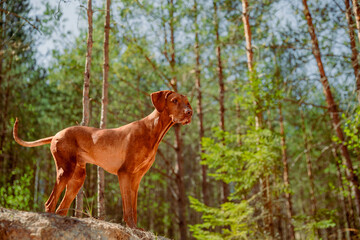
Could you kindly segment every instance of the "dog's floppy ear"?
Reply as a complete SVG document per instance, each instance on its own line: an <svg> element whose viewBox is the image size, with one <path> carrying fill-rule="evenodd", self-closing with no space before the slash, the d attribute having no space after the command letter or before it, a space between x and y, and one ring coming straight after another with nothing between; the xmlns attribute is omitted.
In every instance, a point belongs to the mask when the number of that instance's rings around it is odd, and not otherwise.
<svg viewBox="0 0 360 240"><path fill-rule="evenodd" d="M156 109L157 111L162 112L164 110L166 102L167 97L172 93L174 93L175 92L168 90L164 90L166 91L160 91L152 93L151 96L152 103Z"/></svg>

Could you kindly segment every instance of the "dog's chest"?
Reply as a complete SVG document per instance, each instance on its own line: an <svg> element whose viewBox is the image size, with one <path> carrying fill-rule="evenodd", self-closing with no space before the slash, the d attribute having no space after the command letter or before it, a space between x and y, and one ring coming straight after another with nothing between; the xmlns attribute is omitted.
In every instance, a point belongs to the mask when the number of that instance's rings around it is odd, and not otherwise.
<svg viewBox="0 0 360 240"><path fill-rule="evenodd" d="M143 159L138 159L134 165L133 166L131 170L132 173L136 173L140 171L145 171L145 172L149 170L149 169L152 165L155 159L156 150L144 156Z"/></svg>

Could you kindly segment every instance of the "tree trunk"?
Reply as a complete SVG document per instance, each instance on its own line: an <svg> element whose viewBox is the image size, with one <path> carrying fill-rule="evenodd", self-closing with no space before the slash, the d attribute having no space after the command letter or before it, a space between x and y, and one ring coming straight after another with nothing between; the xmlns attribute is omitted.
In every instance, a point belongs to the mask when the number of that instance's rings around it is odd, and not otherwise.
<svg viewBox="0 0 360 240"><path fill-rule="evenodd" d="M244 31L246 43L246 47L247 61L249 71L252 72L253 68L253 54L251 42L251 30L249 22L248 4L248 0L243 0L242 3L242 19L244 26Z"/></svg>
<svg viewBox="0 0 360 240"><path fill-rule="evenodd" d="M265 216L264 219L265 231L269 233L272 236L274 236L273 222L272 207L272 203L270 191L270 184L268 178L263 176L260 180L261 189L264 208L264 212ZM247 0L242 0L242 19L244 26L244 32L246 44L246 48L247 62L250 79L249 79L252 84L254 84L252 79L253 69L253 55L251 39L251 29L249 21L249 5ZM263 117L262 110L260 104L260 99L255 89L254 88L252 92L254 96L255 114L255 127L257 130L263 128Z"/></svg>
<svg viewBox="0 0 360 240"><path fill-rule="evenodd" d="M89 122L90 115L89 112L89 89L90 81L91 59L93 41L92 38L93 28L92 17L93 13L92 6L92 0L88 0L87 5L88 27L87 51L86 55L85 70L84 74L83 95L83 101L82 99L83 107L83 114L82 121L80 125L83 126L88 126ZM78 193L76 199L76 208L75 215L76 217L80 217L82 216L83 208L83 188L82 186Z"/></svg>
<svg viewBox="0 0 360 240"><path fill-rule="evenodd" d="M198 11L197 6L197 2L196 0L194 1L195 21L195 52L196 62L195 67L196 89L198 94L197 97L197 112L198 116L199 134L200 157L201 160L203 160L201 156L204 152L204 149L202 147L201 142L204 135L203 116L202 101L201 78L200 62L199 31L199 27L197 21L197 17ZM209 206L209 196L208 192L207 173L207 166L205 165L201 165L202 171L202 189L203 201L205 205Z"/></svg>
<svg viewBox="0 0 360 240"><path fill-rule="evenodd" d="M356 81L356 86L357 98L359 105L360 103L360 78L359 71L358 52L356 47L356 43L354 30L353 25L354 27L354 22L352 16L351 8L350 5L349 0L344 0L346 9L346 17L348 25L349 33L350 44L352 53L351 59L355 77Z"/></svg>
<svg viewBox="0 0 360 240"><path fill-rule="evenodd" d="M235 106L236 116L236 120L237 124L236 127L237 141L239 145L242 145L241 134L242 134L241 129L241 110L240 106L239 101L236 101ZM238 97L239 93L239 92L237 88L235 89L235 93Z"/></svg>
<svg viewBox="0 0 360 240"><path fill-rule="evenodd" d="M221 50L219 32L219 21L217 11L217 1L215 0L213 2L214 12L215 26L214 24L216 39L216 45L217 67L218 78L219 90L219 106L220 104L219 111L220 119L219 123L221 131L225 131L225 111L224 102L225 90L224 83L223 68L221 56ZM229 186L227 183L223 182L222 183L222 203L224 203L228 201L228 196L229 198L230 192Z"/></svg>
<svg viewBox="0 0 360 240"><path fill-rule="evenodd" d="M35 167L34 180L34 192L33 205L33 209L37 209L36 208L38 202L39 190L39 185L40 179L39 181L40 169L40 158L38 158L37 157L36 162L34 166Z"/></svg>
<svg viewBox="0 0 360 240"><path fill-rule="evenodd" d="M175 70L176 61L175 56L175 46L174 27L174 5L173 0L170 0L170 7L169 11L170 19L170 38L171 43L170 54L171 54L170 59L170 64L172 77L170 83L175 92L176 90L177 92L177 82Z"/></svg>
<svg viewBox="0 0 360 240"><path fill-rule="evenodd" d="M303 133L303 136L305 148L305 153L307 168L307 172L310 183L310 187L311 205L312 215L314 219L316 218L317 210L317 203L315 193L315 189L314 178L312 170L311 153L310 155L311 148L309 144L308 138L306 130L305 119L302 109L300 109L301 120L301 124ZM319 238L321 238L321 230L317 228L317 233Z"/></svg>
<svg viewBox="0 0 360 240"><path fill-rule="evenodd" d="M178 211L180 236L182 240L188 239L187 238L187 231L186 210L186 197L184 181L183 177L184 175L182 151L182 147L181 126L178 124L174 126L175 130L176 144L176 154L177 158L176 173L176 183L178 187Z"/></svg>
<svg viewBox="0 0 360 240"><path fill-rule="evenodd" d="M355 17L356 24L358 31L358 39L360 42L360 10L358 2L358 0L352 0L353 5L353 9Z"/></svg>
<svg viewBox="0 0 360 240"><path fill-rule="evenodd" d="M3 69L3 65L4 53L2 52L4 43L2 42L5 41L5 22L4 17L5 13L4 12L0 12L0 48L0 86L2 85L3 79L2 71ZM3 9L4 9L4 1L1 1L0 4L0 8Z"/></svg>
<svg viewBox="0 0 360 240"><path fill-rule="evenodd" d="M262 178L261 179L261 186L262 196L264 204L264 210L265 208L264 215L265 213L264 219L265 227L265 231L268 235L269 233L272 240L273 239L275 235L274 234L273 213L272 215L272 202L270 188L269 176L267 176Z"/></svg>
<svg viewBox="0 0 360 240"><path fill-rule="evenodd" d="M1 38L0 47L0 87L2 86L3 82L3 59L4 55L2 50L3 48L3 41L5 41L5 31L4 26L5 26L3 17L4 13L5 12L0 12L0 40ZM2 129L1 127L0 147L0 151L3 151L3 146L5 135L5 129L4 124L6 121L4 117L5 116L2 116L1 123ZM0 169L5 169L3 168L4 158L2 152L0 155ZM3 8L4 3L2 0L0 3L0 8ZM0 101L0 103L4 109L7 106L3 105ZM5 113L5 111L4 111L2 115L6 114ZM4 176L4 171L2 175ZM0 93L3 94L3 92ZM1 87L0 89L1 91Z"/></svg>
<svg viewBox="0 0 360 240"><path fill-rule="evenodd" d="M342 131L340 118L338 113L337 106L334 100L322 62L321 55L316 34L315 29L312 22L312 18L308 8L307 1L303 0L304 10L304 14L306 18L309 29L309 33L311 37L312 43L312 51L315 58L317 62L318 67L320 76L320 80L323 86L323 89L328 107L330 116L332 120L333 127L339 140L343 143L345 139ZM355 195L355 203L358 215L360 216L360 194L358 177L354 172L352 161L346 145L340 144L341 152L348 170L347 175L348 180L353 184ZM360 219L358 216L358 222Z"/></svg>
<svg viewBox="0 0 360 240"><path fill-rule="evenodd" d="M246 50L247 58L248 70L251 76L253 72L253 55L251 39L251 29L249 21L249 7L248 2L247 0L243 0L242 3L242 9L243 13L242 15L242 19L244 26L244 32L246 43ZM253 92L255 100L254 99L255 111L255 123L256 129L258 129L262 127L263 118L262 113L262 111L260 105L260 101L255 90ZM250 78L250 82L252 81Z"/></svg>
<svg viewBox="0 0 360 240"><path fill-rule="evenodd" d="M344 187L342 177L341 170L339 162L340 157L339 159L335 146L334 148L333 146L332 151L335 161L337 170L337 174L340 190L340 198L343 211L343 215L346 225L345 225L348 229L352 228L351 220L351 216L352 212L349 211L348 208L344 195ZM346 236L347 239L351 239L351 233L347 232L345 232Z"/></svg>
<svg viewBox="0 0 360 240"><path fill-rule="evenodd" d="M10 94L11 86L10 88L11 77L6 75L7 73L11 71L12 67L13 59L13 54L9 55L9 60L6 68L4 72L2 69L2 63L1 61L1 66L0 71L1 69L0 76L1 74L0 80L1 80L0 84L6 85L6 87L4 86L5 93L1 93L3 94L3 101L1 105L3 106L2 113L2 120L1 118L2 124L2 128L0 134L0 152L2 152L7 135L6 136L8 115L9 103ZM4 170L6 169L5 160L4 156L3 158L3 153L0 153L0 162L1 162L0 166L4 164ZM5 27L7 26L3 23ZM4 80L4 76L6 76L5 79ZM5 31L5 29L2 30Z"/></svg>
<svg viewBox="0 0 360 240"><path fill-rule="evenodd" d="M0 155L0 165L1 173L2 177L0 179L1 182L4 179L2 178L4 175L5 177L5 159L3 153L2 153ZM0 53L0 88L1 86L3 77L2 76L2 67L3 63L2 56ZM3 152L4 151L3 146L3 142L2 138L3 138L1 135L0 144L0 150ZM2 127L0 131L5 132L4 130L3 122L5 122L5 119L2 118L1 121L1 125ZM2 17L1 13L0 16L1 17ZM0 51L1 53L1 49L0 47ZM2 35L0 35L1 38L2 36ZM0 26L1 27L1 23ZM2 92L1 94L3 94ZM0 30L1 31L1 29ZM1 34L1 32L0 33Z"/></svg>
<svg viewBox="0 0 360 240"><path fill-rule="evenodd" d="M167 188L166 195L167 201L170 201L170 210L173 214L172 216L177 215L176 212L176 207L174 203L175 197L172 193L172 188L171 183L169 180L167 183ZM169 224L167 229L166 230L166 235L169 236L174 236L175 234L175 221L171 221ZM169 175L170 174L171 174L169 170L167 170Z"/></svg>
<svg viewBox="0 0 360 240"><path fill-rule="evenodd" d="M108 83L109 61L109 42L110 20L110 10L111 0L106 0L105 18L104 29L104 39L103 52L104 56L103 63L103 80L102 95L101 114L100 129L106 129L107 117L108 93ZM105 182L104 175L104 171L101 167L97 166L97 186L98 192L97 199L98 207L97 205L98 215L99 219L105 219L105 210L104 187Z"/></svg>
<svg viewBox="0 0 360 240"><path fill-rule="evenodd" d="M310 183L310 190L311 202L312 214L314 218L316 216L317 208L317 204L315 194L315 190L314 177L312 171L312 167L311 156L310 154L311 148L310 148L307 134L306 129L304 114L302 110L300 108L301 121L305 148L306 154L305 153L306 158L307 168L307 172Z"/></svg>
<svg viewBox="0 0 360 240"><path fill-rule="evenodd" d="M282 111L282 107L280 101L278 106L279 110L280 133L281 139L282 154L283 168L283 178L286 191L285 190L286 203L287 215L289 222L289 235L290 239L295 239L295 236L294 227L292 223L293 213L291 197L291 195L289 191L290 189L290 183L288 171L288 162L286 148L286 142L284 125Z"/></svg>
<svg viewBox="0 0 360 240"><path fill-rule="evenodd" d="M278 233L277 235L280 240L284 239L283 238L283 234L284 232L282 227L283 221L282 216L282 212L279 205L275 203L279 202L279 190L281 189L275 190L273 195L275 204L274 203L274 208L275 212L273 212L273 207L270 186L269 176L267 176L267 190L268 196L267 194L268 203L268 207L266 207L270 210L269 215L269 226L272 239L276 239L275 236L275 232L277 229ZM273 127L271 123L270 110L269 108L268 111L268 128L272 131ZM278 179L277 172L276 170L274 173L273 179ZM274 225L274 219L276 223Z"/></svg>
<svg viewBox="0 0 360 240"><path fill-rule="evenodd" d="M2 152L6 137L7 125L8 111L9 107L10 89L11 91L10 83L11 81L10 76L7 76L6 79L6 83L4 80L3 84L5 85L6 84L5 92L2 101L3 99L2 122L2 127L0 137L0 149ZM9 72L11 70L13 55L10 56L10 60L7 71L5 72Z"/></svg>
<svg viewBox="0 0 360 240"><path fill-rule="evenodd" d="M283 215L282 210L280 206L280 204L275 204L275 215L277 219L275 226L278 232L279 239L282 240L284 239L283 219ZM274 196L275 202L279 202L279 196L278 192L280 191L276 191ZM275 175L275 179L277 178Z"/></svg>
<svg viewBox="0 0 360 240"><path fill-rule="evenodd" d="M187 240L187 229L186 208L187 200L185 191L183 163L182 148L181 129L181 125L177 124L174 126L175 136L175 140L176 162L176 183L178 190L178 199L177 203L178 207L178 222L180 234L180 240ZM174 5L173 0L170 0L170 7L169 11L170 21L170 30L171 46L170 53L171 55L170 64L172 75L171 84L175 92L177 92L177 83L175 67L176 66L175 51L175 44L174 13L174 9L175 9Z"/></svg>

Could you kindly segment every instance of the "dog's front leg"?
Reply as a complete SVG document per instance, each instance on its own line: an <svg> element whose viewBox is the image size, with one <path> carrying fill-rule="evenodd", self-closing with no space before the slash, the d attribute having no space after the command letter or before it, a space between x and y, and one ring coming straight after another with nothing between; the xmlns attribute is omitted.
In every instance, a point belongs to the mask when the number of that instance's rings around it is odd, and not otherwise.
<svg viewBox="0 0 360 240"><path fill-rule="evenodd" d="M137 228L137 215L136 211L137 201L137 193L140 181L137 180L137 176L133 174L131 174L124 172L119 172L118 175L119 184L122 197L123 209L123 216L124 220L129 227L132 228Z"/></svg>

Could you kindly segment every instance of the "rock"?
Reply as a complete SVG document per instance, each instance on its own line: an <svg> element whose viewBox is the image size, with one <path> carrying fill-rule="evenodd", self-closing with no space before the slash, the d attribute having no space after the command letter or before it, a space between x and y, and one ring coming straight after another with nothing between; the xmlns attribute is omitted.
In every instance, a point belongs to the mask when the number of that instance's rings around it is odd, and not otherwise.
<svg viewBox="0 0 360 240"><path fill-rule="evenodd" d="M29 212L0 208L0 240L7 240L19 239L24 240L58 239L69 240L88 240L93 239L100 240L111 239L126 240L149 239L160 239L165 240L166 238L156 236L152 233L128 228L118 224L103 221L92 218L83 218L65 217L50 213L39 213Z"/></svg>

